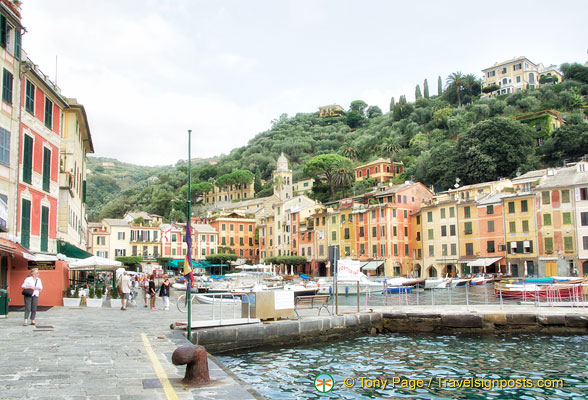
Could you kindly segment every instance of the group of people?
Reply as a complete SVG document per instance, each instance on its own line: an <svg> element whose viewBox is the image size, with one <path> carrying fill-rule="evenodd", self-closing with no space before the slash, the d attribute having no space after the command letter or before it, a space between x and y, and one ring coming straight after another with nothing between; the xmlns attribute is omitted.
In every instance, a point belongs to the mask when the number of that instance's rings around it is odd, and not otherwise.
<svg viewBox="0 0 588 400"><path fill-rule="evenodd" d="M170 282L167 275L163 276L163 281L159 288L156 287L155 280L155 274L150 274L148 280L144 277L142 278L141 285L144 295L145 307L150 307L151 310L156 310L155 304L157 296L161 297L163 301L163 310L169 310ZM125 270L119 282L119 291L121 295L122 303L121 310L126 310L126 306L132 292L134 282L138 283L138 280L132 280L128 273Z"/></svg>
<svg viewBox="0 0 588 400"><path fill-rule="evenodd" d="M159 288L156 288L155 279L155 274L149 275L148 280L143 276L140 281L137 276L132 278L126 270L120 278L118 288L121 295L121 310L126 310L127 305L134 287L141 285L144 293L145 307L150 307L151 310L156 310L155 304L157 296L161 297L163 301L163 310L169 310L170 282L167 275L162 276L164 279ZM43 288L38 269L36 268L30 270L29 274L22 284L22 293L24 297L25 310L24 313L24 326L36 324L35 320L36 316L39 296Z"/></svg>

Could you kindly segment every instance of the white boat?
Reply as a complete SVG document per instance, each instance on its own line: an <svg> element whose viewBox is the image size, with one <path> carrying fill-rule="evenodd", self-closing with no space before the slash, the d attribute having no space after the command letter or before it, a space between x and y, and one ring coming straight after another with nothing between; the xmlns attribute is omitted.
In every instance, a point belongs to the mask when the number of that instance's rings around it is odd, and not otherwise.
<svg viewBox="0 0 588 400"><path fill-rule="evenodd" d="M451 287L465 286L466 285L471 281L471 279L459 278L453 278L450 283Z"/></svg>
<svg viewBox="0 0 588 400"><path fill-rule="evenodd" d="M451 279L449 278L436 278L434 279L427 279L425 282L425 289L430 289L447 288L451 283Z"/></svg>
<svg viewBox="0 0 588 400"><path fill-rule="evenodd" d="M359 285L360 293L372 292L373 293L381 293L384 289L384 282L377 282L369 280L365 275L360 275ZM357 294L358 290L357 281L343 281L339 280L337 285L339 294L345 295L352 294ZM335 292L332 278L322 278L317 282L318 288L318 294L334 294Z"/></svg>
<svg viewBox="0 0 588 400"><path fill-rule="evenodd" d="M196 294L194 295L197 301L202 304L240 304L242 301L241 296L237 294L225 293L219 293L213 294L210 293L206 294Z"/></svg>
<svg viewBox="0 0 588 400"><path fill-rule="evenodd" d="M308 282L305 284L301 283L293 284L286 284L281 288L276 289L282 289L288 291L294 291L294 297L312 295L316 295L319 290L319 286L314 282Z"/></svg>

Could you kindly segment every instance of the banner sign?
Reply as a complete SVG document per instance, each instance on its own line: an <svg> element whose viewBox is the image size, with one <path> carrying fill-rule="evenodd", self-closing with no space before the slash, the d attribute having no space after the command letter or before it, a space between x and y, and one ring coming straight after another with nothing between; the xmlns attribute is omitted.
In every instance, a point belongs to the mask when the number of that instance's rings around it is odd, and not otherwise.
<svg viewBox="0 0 588 400"><path fill-rule="evenodd" d="M344 259L338 261L338 280L345 281L359 281L361 273L360 268L361 263L357 260L348 260Z"/></svg>

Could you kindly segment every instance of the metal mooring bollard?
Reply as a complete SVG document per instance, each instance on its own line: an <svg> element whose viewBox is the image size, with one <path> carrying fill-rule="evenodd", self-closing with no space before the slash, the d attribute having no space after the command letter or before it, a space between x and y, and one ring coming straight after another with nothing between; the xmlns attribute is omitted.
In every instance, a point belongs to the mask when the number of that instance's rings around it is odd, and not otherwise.
<svg viewBox="0 0 588 400"><path fill-rule="evenodd" d="M178 348L173 352L172 361L174 365L186 365L186 369L184 379L181 381L185 384L196 385L204 385L210 383L210 379L208 366L207 353L203 346L195 345L186 345Z"/></svg>

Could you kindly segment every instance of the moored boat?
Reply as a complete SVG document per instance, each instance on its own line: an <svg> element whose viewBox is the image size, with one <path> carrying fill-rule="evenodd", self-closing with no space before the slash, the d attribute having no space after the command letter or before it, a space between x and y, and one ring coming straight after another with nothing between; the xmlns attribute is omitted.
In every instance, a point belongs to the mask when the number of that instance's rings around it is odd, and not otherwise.
<svg viewBox="0 0 588 400"><path fill-rule="evenodd" d="M413 288L414 290L414 286L394 286L392 287L387 287L387 293L392 294L402 294L410 292Z"/></svg>
<svg viewBox="0 0 588 400"><path fill-rule="evenodd" d="M549 300L557 300L575 298L582 299L582 286L578 284L526 284L522 285L518 284L501 284L496 284L494 289L496 297L509 298L528 300L544 299Z"/></svg>

